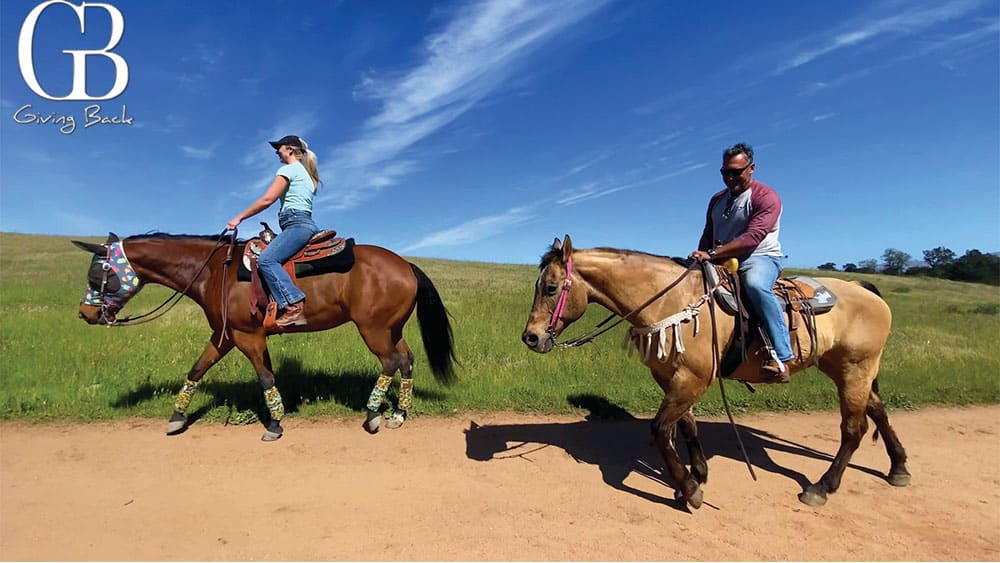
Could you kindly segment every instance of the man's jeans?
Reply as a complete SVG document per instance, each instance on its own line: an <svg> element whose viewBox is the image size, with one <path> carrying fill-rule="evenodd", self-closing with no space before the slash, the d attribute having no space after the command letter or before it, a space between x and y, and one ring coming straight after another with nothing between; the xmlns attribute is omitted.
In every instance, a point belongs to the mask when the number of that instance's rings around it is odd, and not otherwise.
<svg viewBox="0 0 1000 563"><path fill-rule="evenodd" d="M305 299L305 294L293 284L291 278L281 265L303 248L308 241L318 230L311 217L311 212L291 209L280 212L278 217L281 231L260 255L258 261L259 270L278 305L282 309Z"/></svg>
<svg viewBox="0 0 1000 563"><path fill-rule="evenodd" d="M779 359L783 362L793 359L788 330L784 318L782 306L773 291L773 287L782 269L783 258L778 256L755 255L746 259L738 266L744 290L754 309L761 319Z"/></svg>

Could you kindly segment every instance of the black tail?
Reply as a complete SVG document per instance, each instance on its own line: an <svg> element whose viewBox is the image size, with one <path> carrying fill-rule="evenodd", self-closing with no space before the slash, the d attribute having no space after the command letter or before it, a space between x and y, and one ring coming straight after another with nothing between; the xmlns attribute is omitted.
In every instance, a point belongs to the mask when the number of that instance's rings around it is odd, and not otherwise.
<svg viewBox="0 0 1000 563"><path fill-rule="evenodd" d="M878 296L884 300L883 296L876 287L875 285L867 281L860 280L856 280L853 282L863 287Z"/></svg>
<svg viewBox="0 0 1000 563"><path fill-rule="evenodd" d="M448 385L455 383L456 377L453 369L454 353L453 335L447 312L435 287L431 281L419 267L411 263L411 267L417 279L418 287L416 296L417 314L422 338L430 366L435 377L439 382Z"/></svg>

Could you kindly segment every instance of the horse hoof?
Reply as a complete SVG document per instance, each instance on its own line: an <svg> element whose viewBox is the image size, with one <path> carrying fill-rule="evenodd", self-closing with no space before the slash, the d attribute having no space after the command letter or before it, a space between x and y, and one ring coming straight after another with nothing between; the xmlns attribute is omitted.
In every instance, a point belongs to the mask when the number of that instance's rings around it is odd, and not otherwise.
<svg viewBox="0 0 1000 563"><path fill-rule="evenodd" d="M175 435L185 431L187 422L186 417L175 418L177 414L168 421L168 424L166 434L169 435Z"/></svg>
<svg viewBox="0 0 1000 563"><path fill-rule="evenodd" d="M892 473L888 476L887 480L890 485L897 487L903 487L909 485L911 480L911 475L907 472L902 472L900 473Z"/></svg>
<svg viewBox="0 0 1000 563"><path fill-rule="evenodd" d="M679 500L683 499L692 509L699 509L703 502L703 492L698 483L693 480L687 480L682 490L678 490L675 495L675 498Z"/></svg>
<svg viewBox="0 0 1000 563"><path fill-rule="evenodd" d="M268 442L273 441L280 439L283 433L283 429L281 426L279 421L272 421L267 428L262 436L262 441Z"/></svg>
<svg viewBox="0 0 1000 563"><path fill-rule="evenodd" d="M396 429L400 428L403 424L406 418L406 412L399 410L395 410L391 415L386 417L386 427L390 429Z"/></svg>
<svg viewBox="0 0 1000 563"><path fill-rule="evenodd" d="M369 410L365 422L363 423L363 427L368 434L373 434L378 433L382 417L376 412Z"/></svg>
<svg viewBox="0 0 1000 563"><path fill-rule="evenodd" d="M820 507L826 504L827 496L825 493L819 493L809 489L808 489L802 493L800 493L798 497L801 502L812 507Z"/></svg>
<svg viewBox="0 0 1000 563"><path fill-rule="evenodd" d="M694 493L686 498L687 503L691 508L696 509L700 508L703 502L703 492L699 487Z"/></svg>

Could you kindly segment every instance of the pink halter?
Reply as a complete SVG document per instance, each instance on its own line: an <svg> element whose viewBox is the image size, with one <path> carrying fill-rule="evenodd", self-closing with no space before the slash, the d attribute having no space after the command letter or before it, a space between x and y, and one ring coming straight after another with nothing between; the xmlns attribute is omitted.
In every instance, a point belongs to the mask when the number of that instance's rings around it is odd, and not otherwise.
<svg viewBox="0 0 1000 563"><path fill-rule="evenodd" d="M554 334L556 324L562 316L564 311L569 291L572 285L571 275L572 275L573 264L572 257L568 257L566 264L566 276L562 290L559 296L549 324L548 331Z"/></svg>

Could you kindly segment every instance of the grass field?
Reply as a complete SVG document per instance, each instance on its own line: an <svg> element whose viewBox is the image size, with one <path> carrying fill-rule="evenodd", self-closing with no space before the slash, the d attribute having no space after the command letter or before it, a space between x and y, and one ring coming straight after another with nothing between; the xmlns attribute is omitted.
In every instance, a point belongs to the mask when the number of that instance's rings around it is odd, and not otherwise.
<svg viewBox="0 0 1000 563"><path fill-rule="evenodd" d="M91 256L71 245L68 237L4 234L0 234L0 419L57 420L97 420L131 416L168 418L178 388L211 334L199 307L186 299L163 318L142 326L110 329L88 325L76 317ZM633 414L654 413L663 397L644 366L624 352L624 326L588 346L541 355L529 352L519 340L531 303L537 269L530 265L504 265L414 258L436 285L451 315L459 361L459 384L446 388L436 384L425 361L415 315L404 333L416 356L414 415L446 415L463 411L500 410L547 413L565 413L597 408L609 417L623 409ZM876 284L894 312L894 326L880 372L881 396L891 408L909 408L927 404L1000 403L1000 288L933 279L791 270L785 273L864 279ZM377 360L365 348L352 324L328 332L272 337L269 342L280 389L290 416L359 415L380 369ZM236 423L252 422L264 408L260 388L250 363L235 350L207 374L189 411L194 417ZM835 387L815 369L796 377L790 386L760 386L754 395L735 383L726 388L734 411L835 409L837 405ZM171 292L160 286L149 286L127 306L124 315L142 313L161 303ZM695 406L698 414L723 412L717 385ZM607 314L596 304L567 333L580 334Z"/></svg>

